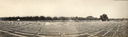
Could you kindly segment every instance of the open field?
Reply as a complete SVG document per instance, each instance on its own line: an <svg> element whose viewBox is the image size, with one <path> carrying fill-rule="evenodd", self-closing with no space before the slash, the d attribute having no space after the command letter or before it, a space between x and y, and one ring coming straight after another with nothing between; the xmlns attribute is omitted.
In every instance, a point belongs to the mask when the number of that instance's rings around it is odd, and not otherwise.
<svg viewBox="0 0 128 37"><path fill-rule="evenodd" d="M124 20L125 21L102 21L104 22L100 21L80 21L74 22L76 21L71 21L55 22L49 22L33 21L0 21L0 37L11 37L9 36L14 37L128 37L128 28L127 24L128 26L128 21Z"/></svg>

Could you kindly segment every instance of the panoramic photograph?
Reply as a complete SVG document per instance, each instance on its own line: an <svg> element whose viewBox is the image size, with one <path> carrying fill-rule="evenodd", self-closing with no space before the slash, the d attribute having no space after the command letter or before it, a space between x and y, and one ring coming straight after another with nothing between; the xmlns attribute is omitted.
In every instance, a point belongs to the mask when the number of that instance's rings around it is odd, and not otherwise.
<svg viewBox="0 0 128 37"><path fill-rule="evenodd" d="M128 37L128 0L0 0L0 37Z"/></svg>

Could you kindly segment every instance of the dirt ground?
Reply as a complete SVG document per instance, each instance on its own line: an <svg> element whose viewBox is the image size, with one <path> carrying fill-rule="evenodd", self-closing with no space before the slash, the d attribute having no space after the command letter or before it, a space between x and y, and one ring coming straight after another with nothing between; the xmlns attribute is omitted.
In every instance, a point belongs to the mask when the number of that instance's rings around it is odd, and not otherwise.
<svg viewBox="0 0 128 37"><path fill-rule="evenodd" d="M90 36L89 34L86 35L85 34L77 35L77 34L73 34L73 35L64 35L64 34L58 35L58 36L47 36L47 35L46 36L40 36L40 35L25 35L25 36L21 34L21 35L18 35L12 32L8 32L8 31L0 31L0 37L128 37L128 21L123 21L123 22L125 25L122 25L122 26L117 27L115 26L115 27L110 28L110 30L107 31L107 30L103 29L103 31L100 30L100 31L98 31L98 32L96 31L96 32L95 31L93 35L91 34ZM66 25L66 27L71 27ZM96 24L99 23L98 21ZM48 25L47 26L49 25L49 23L47 23ZM61 27L61 26L58 26L58 27ZM100 32L98 33L98 32ZM108 23L108 22L107 22ZM54 23L53 23L54 24ZM113 24L113 23L112 23ZM74 25L73 26L74 26ZM83 25L82 25L83 26ZM56 28L57 28L57 27ZM74 27L73 27L74 28ZM69 28L70 29L70 28ZM86 30L86 29L85 29ZM75 32L75 31L74 32Z"/></svg>

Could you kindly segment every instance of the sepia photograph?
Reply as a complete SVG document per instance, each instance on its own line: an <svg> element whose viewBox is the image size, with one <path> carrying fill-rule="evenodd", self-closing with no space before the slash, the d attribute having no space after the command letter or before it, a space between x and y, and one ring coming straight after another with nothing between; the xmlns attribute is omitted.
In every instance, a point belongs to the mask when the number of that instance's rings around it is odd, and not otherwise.
<svg viewBox="0 0 128 37"><path fill-rule="evenodd" d="M128 37L128 0L0 0L0 37Z"/></svg>

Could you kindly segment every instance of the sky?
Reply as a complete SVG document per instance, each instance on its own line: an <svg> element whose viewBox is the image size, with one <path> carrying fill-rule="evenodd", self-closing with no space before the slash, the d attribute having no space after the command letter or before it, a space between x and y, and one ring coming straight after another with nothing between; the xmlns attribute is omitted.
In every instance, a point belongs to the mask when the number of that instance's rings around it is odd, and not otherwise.
<svg viewBox="0 0 128 37"><path fill-rule="evenodd" d="M0 0L0 17L16 16L50 16L52 17L57 16L57 17L61 16L70 17L74 16L85 17L89 16L100 17L100 15L105 14L109 15L108 16L108 17L113 18L128 18L128 1L123 1L107 0Z"/></svg>

